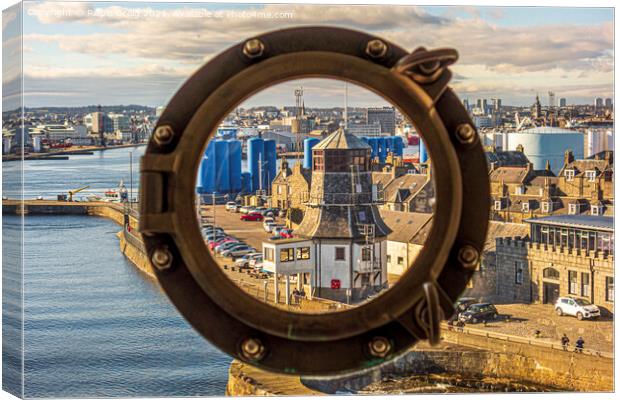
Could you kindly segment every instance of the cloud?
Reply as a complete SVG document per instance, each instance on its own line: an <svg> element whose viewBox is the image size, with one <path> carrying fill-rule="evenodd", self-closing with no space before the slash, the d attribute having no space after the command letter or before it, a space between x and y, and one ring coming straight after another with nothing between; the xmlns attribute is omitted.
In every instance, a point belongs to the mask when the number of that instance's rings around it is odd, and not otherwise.
<svg viewBox="0 0 620 400"><path fill-rule="evenodd" d="M346 27L370 32L411 50L421 45L428 48L453 47L460 52L460 60L453 68L455 72L454 85L463 94L484 93L500 94L504 91L525 91L530 95L533 87L552 87L560 93L565 88L573 93L591 94L584 88L577 88L573 79L600 89L607 83L607 92L611 91L614 62L613 22L587 25L562 25L551 22L545 25L522 27L496 25L495 20L502 17L501 8L481 13L479 8L459 8L458 13L451 9L439 17L417 7L383 6L272 5L214 11L200 4L180 5L176 8L164 10L135 4L139 7L125 7L111 3L62 3L38 2L25 4L27 12L43 24L78 24L90 27L85 34L72 34L59 28L55 34L29 33L24 36L24 43L34 50L40 42L51 48L58 46L62 53L80 55L89 59L91 65L80 68L64 64L61 56L57 64L31 68L27 72L31 78L39 80L50 79L68 80L91 76L106 82L116 79L125 82L144 74L151 85L158 76L163 80L162 90L169 87L170 79L183 80L194 70L218 53L246 38L271 30L302 25L325 25ZM95 67L116 60L120 65L141 63L141 67ZM482 15L491 15L486 20Z"/></svg>

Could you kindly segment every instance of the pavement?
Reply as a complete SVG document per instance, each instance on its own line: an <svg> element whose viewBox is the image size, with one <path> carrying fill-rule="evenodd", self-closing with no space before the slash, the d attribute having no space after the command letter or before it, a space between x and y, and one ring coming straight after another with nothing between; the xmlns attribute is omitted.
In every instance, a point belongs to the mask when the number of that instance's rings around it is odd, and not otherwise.
<svg viewBox="0 0 620 400"><path fill-rule="evenodd" d="M552 304L495 304L500 315L497 321L490 322L485 325L481 323L467 325L468 327L534 339L536 330L542 332L537 340L546 341L558 345L563 334L566 333L570 340L570 346L574 345L580 335L585 341L584 348L607 352L613 352L613 319L608 317L602 317L596 320L584 320L580 321L571 316L558 316L555 312Z"/></svg>

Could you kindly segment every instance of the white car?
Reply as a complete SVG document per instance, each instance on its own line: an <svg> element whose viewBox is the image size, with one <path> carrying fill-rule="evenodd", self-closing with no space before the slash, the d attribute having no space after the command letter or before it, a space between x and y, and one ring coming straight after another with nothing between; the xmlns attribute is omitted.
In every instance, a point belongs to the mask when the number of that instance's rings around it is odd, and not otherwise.
<svg viewBox="0 0 620 400"><path fill-rule="evenodd" d="M250 253L242 257L235 260L235 266L241 268L247 268L251 267L251 263L254 259L256 263L262 261L262 253L258 252L259 253Z"/></svg>
<svg viewBox="0 0 620 400"><path fill-rule="evenodd" d="M576 316L578 320L594 318L598 318L600 315L600 309L595 305L589 302L588 300L570 297L559 297L555 304L555 311L559 316L566 315Z"/></svg>
<svg viewBox="0 0 620 400"><path fill-rule="evenodd" d="M253 206L243 206L239 208L239 212L245 214L247 214L253 211L256 208Z"/></svg>
<svg viewBox="0 0 620 400"><path fill-rule="evenodd" d="M263 223L263 227L265 231L266 232L270 232L274 229L273 228L277 226L277 224L273 221L268 221L270 222L265 222Z"/></svg>
<svg viewBox="0 0 620 400"><path fill-rule="evenodd" d="M223 257L230 257L235 259L241 257L242 257L248 254L256 252L256 249L253 248L249 246L238 246L230 249L226 250L221 253Z"/></svg>
<svg viewBox="0 0 620 400"><path fill-rule="evenodd" d="M226 211L230 211L234 212L236 211L238 206L236 202L232 201L230 201L226 203L225 207Z"/></svg>

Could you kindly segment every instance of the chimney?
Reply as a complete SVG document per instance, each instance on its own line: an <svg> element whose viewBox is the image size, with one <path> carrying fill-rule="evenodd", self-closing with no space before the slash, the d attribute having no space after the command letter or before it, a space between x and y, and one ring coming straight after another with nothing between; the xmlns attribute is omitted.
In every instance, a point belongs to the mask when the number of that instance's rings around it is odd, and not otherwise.
<svg viewBox="0 0 620 400"><path fill-rule="evenodd" d="M524 146L522 144L519 144L518 146L517 144L516 151L523 153L524 151Z"/></svg>
<svg viewBox="0 0 620 400"><path fill-rule="evenodd" d="M547 171L551 171L550 162L549 160L546 160L545 170Z"/></svg>
<svg viewBox="0 0 620 400"><path fill-rule="evenodd" d="M572 150L567 150L565 151L564 160L564 166L566 166L574 161L574 156Z"/></svg>

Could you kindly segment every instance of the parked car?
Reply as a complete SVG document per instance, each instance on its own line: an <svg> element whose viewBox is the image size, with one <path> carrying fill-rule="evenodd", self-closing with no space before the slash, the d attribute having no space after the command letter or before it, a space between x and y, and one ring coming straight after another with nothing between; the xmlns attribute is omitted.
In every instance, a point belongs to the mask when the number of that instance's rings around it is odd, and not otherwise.
<svg viewBox="0 0 620 400"><path fill-rule="evenodd" d="M205 240L208 242L218 241L228 236L224 233L216 233L214 234L210 234L205 237Z"/></svg>
<svg viewBox="0 0 620 400"><path fill-rule="evenodd" d="M478 301L477 299L472 297L460 297L455 304L455 308L458 314L459 313L466 311L468 307L479 302Z"/></svg>
<svg viewBox="0 0 620 400"><path fill-rule="evenodd" d="M594 318L600 317L600 309L595 305L589 302L588 300L570 297L559 297L555 304L555 311L559 316L568 315L575 316L579 320Z"/></svg>
<svg viewBox="0 0 620 400"><path fill-rule="evenodd" d="M243 206L239 208L239 212L245 214L252 212L255 208L254 206Z"/></svg>
<svg viewBox="0 0 620 400"><path fill-rule="evenodd" d="M273 221L264 221L263 226L264 230L267 232L271 232L276 225L278 224Z"/></svg>
<svg viewBox="0 0 620 400"><path fill-rule="evenodd" d="M223 243L214 247L214 251L217 253L222 253L222 252L231 248L235 246L241 245L245 245L245 243L238 241L236 242L231 242Z"/></svg>
<svg viewBox="0 0 620 400"><path fill-rule="evenodd" d="M240 220L245 221L261 221L263 220L263 216L260 213L256 212L251 212L251 213L243 215L240 218Z"/></svg>
<svg viewBox="0 0 620 400"><path fill-rule="evenodd" d="M280 232L280 236L283 238L293 238L293 230L291 229L282 229Z"/></svg>
<svg viewBox="0 0 620 400"><path fill-rule="evenodd" d="M226 250L221 253L223 257L229 257L236 258L244 256L250 253L256 252L256 249L247 245L243 245L241 246L233 247L233 248Z"/></svg>
<svg viewBox="0 0 620 400"><path fill-rule="evenodd" d="M217 241L213 241L209 243L209 247L212 251L216 246L226 243L233 242L239 242L238 239L228 236L224 238Z"/></svg>
<svg viewBox="0 0 620 400"><path fill-rule="evenodd" d="M257 212L261 214L262 215L267 209L267 207L256 207L253 211L253 212Z"/></svg>
<svg viewBox="0 0 620 400"><path fill-rule="evenodd" d="M263 216L266 216L273 217L279 214L279 209L277 208L267 208L261 212Z"/></svg>
<svg viewBox="0 0 620 400"><path fill-rule="evenodd" d="M470 305L464 312L459 314L459 320L464 323L478 323L483 321L494 320L499 316L498 312L494 305L487 303L479 303Z"/></svg>
<svg viewBox="0 0 620 400"><path fill-rule="evenodd" d="M251 266L250 264L252 260L257 261L262 261L262 253L253 252L255 253L250 253L242 257L237 259L235 262L235 266L241 268L250 268Z"/></svg>
<svg viewBox="0 0 620 400"><path fill-rule="evenodd" d="M236 202L232 201L228 201L230 202L227 202L225 207L226 211L229 211L236 212L238 206Z"/></svg>

